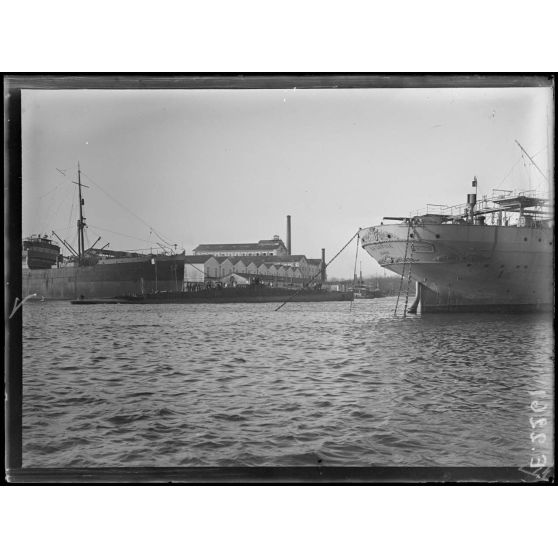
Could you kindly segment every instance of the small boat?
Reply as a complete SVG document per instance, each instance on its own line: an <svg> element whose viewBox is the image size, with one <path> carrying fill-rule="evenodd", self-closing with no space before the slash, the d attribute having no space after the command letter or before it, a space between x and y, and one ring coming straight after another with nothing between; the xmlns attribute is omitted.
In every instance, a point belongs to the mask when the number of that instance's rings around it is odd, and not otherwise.
<svg viewBox="0 0 558 558"><path fill-rule="evenodd" d="M221 287L208 287L197 290L187 291L174 291L138 294L106 298L79 298L70 302L76 305L101 304L194 304L207 303L214 304L237 303L262 303L269 302L280 303L285 301L294 302L324 302L347 301L353 300L353 293L322 290L309 288L297 290L259 285L248 285L227 288Z"/></svg>

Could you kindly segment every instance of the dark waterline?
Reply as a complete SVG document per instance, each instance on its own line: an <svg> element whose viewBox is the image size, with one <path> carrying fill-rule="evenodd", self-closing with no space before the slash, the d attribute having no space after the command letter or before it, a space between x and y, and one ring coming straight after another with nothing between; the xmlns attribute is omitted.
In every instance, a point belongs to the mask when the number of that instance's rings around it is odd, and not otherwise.
<svg viewBox="0 0 558 558"><path fill-rule="evenodd" d="M254 304L134 306L71 306L67 301L24 305L23 358L23 462L25 467L192 466L506 466L528 466L542 455L551 466L553 451L553 333L551 317L543 315L440 315L393 318L394 298L352 302L291 303L275 313L276 304Z"/></svg>

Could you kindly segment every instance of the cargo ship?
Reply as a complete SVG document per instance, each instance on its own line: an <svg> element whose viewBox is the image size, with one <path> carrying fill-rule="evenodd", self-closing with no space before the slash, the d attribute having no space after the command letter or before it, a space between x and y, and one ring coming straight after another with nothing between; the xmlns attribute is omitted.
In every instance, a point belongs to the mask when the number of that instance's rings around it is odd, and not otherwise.
<svg viewBox="0 0 558 558"><path fill-rule="evenodd" d="M83 214L84 200L82 194L81 172L78 167L79 218L77 222L78 242L77 250L53 233L61 243L69 250L71 255L67 257L62 257L60 245L46 235L34 235L23 240L22 268L22 297L34 294L41 300L57 300L123 296L129 294L137 294L154 293L158 291L178 290L183 286L185 254L143 254L131 252L107 250L106 246L98 250L94 247L100 238L91 247L86 249L84 240L85 218Z"/></svg>
<svg viewBox="0 0 558 558"><path fill-rule="evenodd" d="M438 206L432 211L427 210L409 217L384 217L380 225L361 230L361 246L383 267L400 275L403 292L408 290L412 282L416 282L417 295L408 312L415 313L420 306L422 314L442 312L497 312L552 311L554 302L554 218L549 196L530 191L513 193L509 191L477 200L477 177L472 182L476 192L467 195L467 203L451 207ZM392 224L384 224L383 221L397 221Z"/></svg>

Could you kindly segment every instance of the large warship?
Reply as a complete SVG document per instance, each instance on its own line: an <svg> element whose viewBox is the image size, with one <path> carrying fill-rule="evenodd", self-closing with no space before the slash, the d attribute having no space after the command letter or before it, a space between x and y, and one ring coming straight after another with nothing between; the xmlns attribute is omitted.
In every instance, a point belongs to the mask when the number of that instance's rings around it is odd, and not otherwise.
<svg viewBox="0 0 558 558"><path fill-rule="evenodd" d="M417 283L417 296L408 311L415 314L419 305L422 313L449 312L547 311L553 309L554 295L553 280L554 262L554 218L549 198L532 191L515 192L505 191L477 200L477 177L472 182L476 192L467 195L467 203L450 207L442 206L408 217L384 217L380 225L361 230L361 245L381 266L400 275L403 290L408 290L412 282ZM389 220L397 222L391 224L382 224Z"/></svg>
<svg viewBox="0 0 558 558"><path fill-rule="evenodd" d="M108 250L105 246L99 249L94 248L100 238L89 248L85 248L84 230L87 226L83 212L84 200L82 194L81 172L78 165L79 218L77 222L77 250L53 232L57 239L69 250L70 256L62 257L60 245L46 235L36 235L23 239L22 297L34 294L40 299L79 299L121 296L129 294L152 293L163 291L179 291L183 287L185 254L143 254L131 252Z"/></svg>

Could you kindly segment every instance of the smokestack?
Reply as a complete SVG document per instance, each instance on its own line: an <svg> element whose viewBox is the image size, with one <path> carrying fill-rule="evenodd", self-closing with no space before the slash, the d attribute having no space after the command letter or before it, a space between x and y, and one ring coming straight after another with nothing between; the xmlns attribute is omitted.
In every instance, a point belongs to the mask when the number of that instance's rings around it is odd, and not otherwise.
<svg viewBox="0 0 558 558"><path fill-rule="evenodd" d="M287 214L287 247L288 255L291 255L291 216Z"/></svg>
<svg viewBox="0 0 558 558"><path fill-rule="evenodd" d="M322 283L325 283L326 279L326 267L325 252L325 248L322 248L322 262L321 266L322 268L321 273L321 277Z"/></svg>

